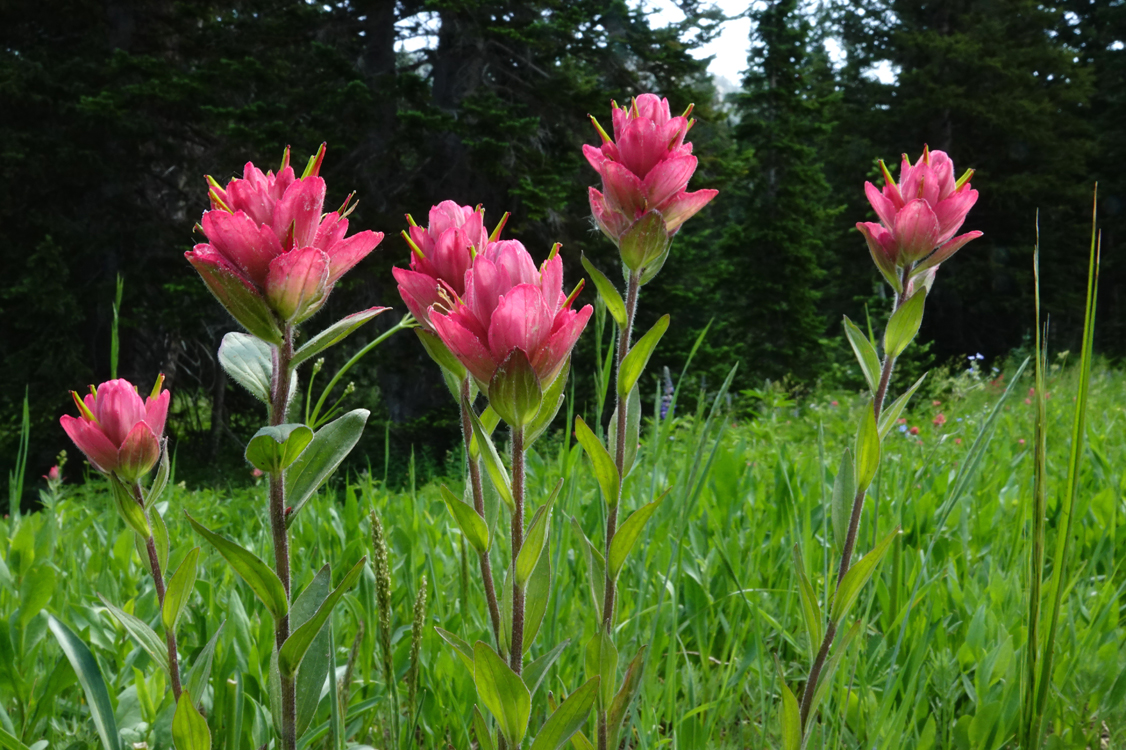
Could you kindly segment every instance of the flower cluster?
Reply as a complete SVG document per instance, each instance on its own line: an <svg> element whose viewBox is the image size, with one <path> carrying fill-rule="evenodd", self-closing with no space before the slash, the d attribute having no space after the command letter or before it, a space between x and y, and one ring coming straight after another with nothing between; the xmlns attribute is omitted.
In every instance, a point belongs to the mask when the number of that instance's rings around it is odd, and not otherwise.
<svg viewBox="0 0 1126 750"><path fill-rule="evenodd" d="M896 291L903 291L902 269L906 269L909 283L917 276L929 288L937 267L970 241L983 235L976 230L955 237L979 195L971 187L972 168L955 181L953 162L944 151L931 151L925 147L921 158L913 165L904 153L897 185L884 163L880 162L885 184L881 191L869 182L864 183L866 195L880 221L856 223L857 229L864 235L874 262Z"/></svg>
<svg viewBox="0 0 1126 750"><path fill-rule="evenodd" d="M335 283L378 245L383 236L380 232L364 231L347 238L349 200L339 210L324 215L325 181L317 175L326 149L323 145L299 179L295 177L287 149L278 173L264 172L248 161L242 179L232 179L225 189L209 177L211 209L204 213L199 226L209 241L197 245L185 254L219 302L252 334L273 344L282 340L284 327L305 321L323 306Z"/></svg>
<svg viewBox="0 0 1126 750"><path fill-rule="evenodd" d="M148 399L142 399L134 385L123 379L111 380L91 389L91 393L82 398L72 391L72 396L79 411L79 417L64 415L60 421L67 434L97 470L106 474L115 473L123 482L133 482L150 471L159 459L171 392L161 389L163 380L161 375Z"/></svg>

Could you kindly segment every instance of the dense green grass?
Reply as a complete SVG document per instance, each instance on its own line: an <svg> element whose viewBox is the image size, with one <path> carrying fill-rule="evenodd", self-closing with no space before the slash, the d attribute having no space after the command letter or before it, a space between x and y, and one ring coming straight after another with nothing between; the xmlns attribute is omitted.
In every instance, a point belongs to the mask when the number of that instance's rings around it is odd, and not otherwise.
<svg viewBox="0 0 1126 750"><path fill-rule="evenodd" d="M867 399L857 394L818 392L796 404L771 387L733 402L700 398L683 388L675 419L647 425L639 460L624 488L626 509L665 497L621 577L619 643L622 668L641 644L649 643L643 686L629 723L631 748L777 748L778 667L797 688L810 658L792 564L794 544L799 544L810 576L822 598L836 554L825 510L834 470ZM838 670L809 748L945 748L987 750L1014 745L1025 657L1034 407L1025 402L1032 379L1026 375L1000 410L991 440L960 496L955 477L1006 383L976 370L932 375L927 396L917 396L902 432L892 432L862 520L860 552L898 523L904 530L857 607L863 625ZM46 611L68 624L92 648L109 688L123 741L167 748L170 697L151 661L104 612L96 593L156 625L159 619L153 587L99 477L83 485L71 484L40 513L0 522L0 724L29 745L45 739L51 748L100 747L81 687L46 626ZM1126 747L1126 506L1124 500L1126 374L1103 368L1095 370L1077 515L1073 576L1063 610L1048 718L1049 748ZM408 670L412 603L423 576L430 581L428 621L473 642L489 633L478 579L434 483L389 492L376 477L360 475L316 497L292 528L295 586L305 586L323 561L331 561L336 579L371 549L368 513L374 507L387 530L394 579L396 667L401 678ZM268 738L270 721L265 682L273 640L271 619L211 548L204 544L194 600L179 629L181 654L188 668L223 621L205 706L217 749L259 748ZM596 630L586 565L570 516L592 537L601 527L602 505L580 449L561 434L539 443L528 464L531 503L540 504L560 474L567 478L552 525L553 596L531 657L568 638L569 644L532 703L534 713L546 712L548 689L557 696L582 684L584 643ZM468 748L474 683L453 650L427 627L421 652L420 709L405 719L402 746ZM334 615L335 654L341 678L360 623L364 622L350 687L348 742L384 747L387 701L376 654L374 584L371 569ZM181 512L269 557L264 486L231 492L173 486L160 503L172 539L171 570L198 540ZM1065 478L1075 382L1073 369L1056 367L1048 379L1048 543L1053 544ZM331 747L327 732L313 732L308 747ZM323 700L313 726L328 725L329 700ZM445 482L459 492L460 477Z"/></svg>

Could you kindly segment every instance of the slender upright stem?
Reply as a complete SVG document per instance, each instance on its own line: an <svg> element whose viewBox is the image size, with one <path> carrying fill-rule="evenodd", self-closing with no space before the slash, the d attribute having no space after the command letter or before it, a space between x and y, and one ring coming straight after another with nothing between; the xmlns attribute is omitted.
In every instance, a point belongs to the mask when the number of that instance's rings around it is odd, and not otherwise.
<svg viewBox="0 0 1126 750"><path fill-rule="evenodd" d="M470 478L471 488L475 509L480 518L485 519L483 489L479 461L472 457L469 448L473 435L473 431L470 412L472 405L470 401L471 383L468 375L461 383L460 398L462 432ZM501 640L501 619L488 552L479 553L480 568L491 622L497 647L500 648Z"/></svg>
<svg viewBox="0 0 1126 750"><path fill-rule="evenodd" d="M511 547L512 561L516 560L522 547L524 534L525 464L524 426L513 426L512 431L512 490L514 505L511 522ZM513 603L510 666L517 675L522 672L525 602L524 588L518 584L514 574L512 584Z"/></svg>
<svg viewBox="0 0 1126 750"><path fill-rule="evenodd" d="M827 625L821 645L811 667L801 698L800 715L803 734L808 720L814 694L838 628L838 622L830 620ZM839 589L842 580L849 570L856 543L860 518L866 494L866 488L858 491L854 499L846 538L843 546L834 593ZM873 402L874 417L878 423L895 363L895 357L885 356L878 385ZM911 269L902 270L902 286L904 291L897 294L893 308L893 313L899 309L907 299L906 289Z"/></svg>
<svg viewBox="0 0 1126 750"><path fill-rule="evenodd" d="M169 671L174 699L178 701L182 690L178 663L177 644L174 630L166 628L165 637L167 646ZM152 575L157 595L159 605L163 609L166 591L163 575L153 536L151 532L146 541L146 545ZM142 489L139 482L135 482L132 488L134 498L144 511L147 522L151 523L148 513L144 509L145 504Z"/></svg>
<svg viewBox="0 0 1126 750"><path fill-rule="evenodd" d="M608 508L605 541L605 559L609 561L611 545L617 529L618 510L624 485L626 442L628 419L628 395L622 396L616 384L621 376L622 363L630 350L630 339L636 311L640 287L640 274L632 271L627 282L626 311L626 323L620 332L616 356L615 376L616 410L616 439L614 461L619 474L618 501ZM616 582L607 571L604 581L603 619L602 626L607 634L612 634L616 601ZM608 718L606 710L600 708L597 719L597 733L598 750L608 750Z"/></svg>
<svg viewBox="0 0 1126 750"><path fill-rule="evenodd" d="M289 549L286 522L286 506L284 472L272 472L269 477L269 515L273 540L276 572L284 587L288 601L291 591ZM272 350L273 366L269 420L271 427L285 423L290 397L291 365L293 354L293 327L286 325L283 342ZM283 675L281 679L282 727L282 750L294 750L296 743L296 700L294 680ZM287 614L275 622L275 635L276 649L280 650L289 635L289 619Z"/></svg>

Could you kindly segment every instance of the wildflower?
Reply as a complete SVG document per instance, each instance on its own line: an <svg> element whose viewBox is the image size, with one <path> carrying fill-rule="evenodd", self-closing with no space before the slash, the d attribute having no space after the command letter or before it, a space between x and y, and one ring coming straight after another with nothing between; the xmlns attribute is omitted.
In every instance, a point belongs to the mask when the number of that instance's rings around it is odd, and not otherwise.
<svg viewBox="0 0 1126 750"><path fill-rule="evenodd" d="M939 400L933 400L932 402L932 406L937 406L941 405L942 402Z"/></svg>
<svg viewBox="0 0 1126 750"><path fill-rule="evenodd" d="M58 465L53 465L49 470L47 474L42 477L50 482L57 482L61 480L61 473Z"/></svg>
<svg viewBox="0 0 1126 750"><path fill-rule="evenodd" d="M920 430L918 426L911 426L908 431L911 435L916 436L920 433Z"/></svg>
<svg viewBox="0 0 1126 750"><path fill-rule="evenodd" d="M839 403L838 400L832 400L830 404L833 408L839 407Z"/></svg>
<svg viewBox="0 0 1126 750"><path fill-rule="evenodd" d="M526 424L538 411L541 394L558 377L593 310L589 304L577 312L570 307L582 284L566 297L562 290L562 260L555 249L538 270L523 245L516 240L491 242L483 253L477 256L465 278L465 295L432 306L429 318L442 342L469 372L488 395L492 406L510 424Z"/></svg>
<svg viewBox="0 0 1126 750"><path fill-rule="evenodd" d="M900 418L896 420L897 424L904 425L905 425L907 421L906 418Z"/></svg>
<svg viewBox="0 0 1126 750"><path fill-rule="evenodd" d="M480 207L460 206L456 202L448 200L430 208L428 227L418 226L408 214L410 229L402 233L411 248L410 269L394 268L392 270L401 297L422 328L431 333L435 332L429 321L429 307L441 301L441 293L444 288L457 297L465 293L465 276L475 256L487 249L488 235L484 225L484 209Z"/></svg>
<svg viewBox="0 0 1126 750"><path fill-rule="evenodd" d="M296 178L286 149L278 174L264 173L251 162L246 163L242 179L232 179L225 189L209 176L211 209L203 214L199 227L209 240L196 246L185 254L215 296L241 325L258 338L275 343L280 342L282 327L306 320L322 307L336 282L382 241L383 233L364 231L347 238L349 199L337 211L322 215L326 186L318 172L326 149L323 144L300 178Z"/></svg>
<svg viewBox="0 0 1126 750"><path fill-rule="evenodd" d="M692 145L685 138L694 121L689 119L691 105L680 117L672 117L668 101L653 94L644 94L634 98L630 107L620 107L612 101L613 140L592 116L592 121L602 139L601 147L583 145L584 155L602 178L603 191L589 187L589 199L593 215L601 230L616 244L627 267L636 272L647 268L650 279L664 262L672 239L683 223L716 197L718 190L708 189L688 193L686 188L697 167L697 159L692 155Z"/></svg>
<svg viewBox="0 0 1126 750"><path fill-rule="evenodd" d="M945 415L942 413L940 413L935 416L933 420L933 424L938 427L942 427L947 421Z"/></svg>
<svg viewBox="0 0 1126 750"><path fill-rule="evenodd" d="M1026 405L1030 405L1032 402L1030 398L1026 398L1024 401L1024 402Z"/></svg>
<svg viewBox="0 0 1126 750"><path fill-rule="evenodd" d="M664 391L661 401L660 414L660 419L663 420L670 416L673 406L673 399L675 394L675 390L669 369L666 365L663 369Z"/></svg>
<svg viewBox="0 0 1126 750"><path fill-rule="evenodd" d="M865 184L866 195L880 221L856 223L857 228L864 236L876 265L896 290L902 289L897 269L910 269L910 275L915 276L938 266L968 242L982 235L981 231L973 231L954 237L979 195L968 183L974 172L969 169L960 179L955 180L953 163L945 152L928 150L925 146L921 157L913 166L904 153L898 185L884 163L880 162L885 184L881 191L869 182Z"/></svg>
<svg viewBox="0 0 1126 750"><path fill-rule="evenodd" d="M148 398L143 400L131 383L122 379L108 381L95 388L91 385L91 393L80 399L77 393L71 392L80 413L78 417L63 415L60 420L62 427L95 468L105 474L114 473L125 482L134 482L151 470L159 458L171 392L161 389L164 380L161 374Z"/></svg>
<svg viewBox="0 0 1126 750"><path fill-rule="evenodd" d="M1018 444L1022 446L1025 445L1025 440L1023 439L1018 439Z"/></svg>
<svg viewBox="0 0 1126 750"><path fill-rule="evenodd" d="M251 471L251 476L257 479L263 476L264 472L260 469L254 466Z"/></svg>
<svg viewBox="0 0 1126 750"><path fill-rule="evenodd" d="M960 445L962 441L961 438L955 438L954 442L955 442L956 445Z"/></svg>

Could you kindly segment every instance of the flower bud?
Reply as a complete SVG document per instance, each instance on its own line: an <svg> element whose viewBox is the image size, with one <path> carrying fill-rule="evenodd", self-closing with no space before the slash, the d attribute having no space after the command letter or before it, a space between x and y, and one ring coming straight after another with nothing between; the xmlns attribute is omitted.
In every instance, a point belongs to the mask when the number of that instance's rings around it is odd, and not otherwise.
<svg viewBox="0 0 1126 750"><path fill-rule="evenodd" d="M162 447L162 439L170 397L170 391L160 390L161 376L153 394L144 401L130 382L120 379L105 382L82 398L72 391L72 396L80 412L78 417L64 415L60 420L63 428L95 469L106 474L115 473L123 482L131 483L148 473L158 461Z"/></svg>

